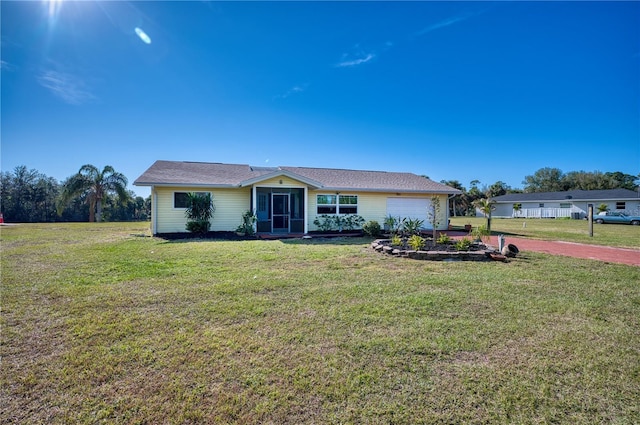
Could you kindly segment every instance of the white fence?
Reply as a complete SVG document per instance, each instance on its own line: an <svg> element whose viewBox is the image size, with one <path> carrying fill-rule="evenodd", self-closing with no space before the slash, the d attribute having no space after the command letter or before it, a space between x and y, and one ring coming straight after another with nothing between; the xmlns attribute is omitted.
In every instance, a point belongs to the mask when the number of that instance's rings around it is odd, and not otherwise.
<svg viewBox="0 0 640 425"><path fill-rule="evenodd" d="M580 218L582 218L581 212L579 209L569 208L526 208L518 211L514 211L512 217L516 218L573 218L576 216L572 213L580 214Z"/></svg>

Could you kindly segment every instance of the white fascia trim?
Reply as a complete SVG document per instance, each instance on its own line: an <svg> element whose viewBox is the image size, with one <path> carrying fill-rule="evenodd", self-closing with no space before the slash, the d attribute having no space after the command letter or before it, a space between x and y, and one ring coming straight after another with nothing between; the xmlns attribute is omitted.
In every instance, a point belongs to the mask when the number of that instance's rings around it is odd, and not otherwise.
<svg viewBox="0 0 640 425"><path fill-rule="evenodd" d="M449 194L454 195L463 193L460 191L444 191L432 190L428 191L420 190L392 189L393 188L377 189L355 188L341 187L325 187L316 190L327 192L343 192L356 193L360 192L383 193L390 193L413 194L421 194L425 195L442 194Z"/></svg>
<svg viewBox="0 0 640 425"><path fill-rule="evenodd" d="M160 184L154 183L136 183L135 186L147 186L168 188L173 187L187 187L210 188L237 188L238 186L230 184L207 184L199 183L201 184L191 183L164 183Z"/></svg>
<svg viewBox="0 0 640 425"><path fill-rule="evenodd" d="M242 181L238 186L241 187L250 186L263 181L283 176L293 179L312 187L317 189L323 187L322 183L307 178L294 173L289 172L284 170L279 170L274 172L263 175L250 179Z"/></svg>

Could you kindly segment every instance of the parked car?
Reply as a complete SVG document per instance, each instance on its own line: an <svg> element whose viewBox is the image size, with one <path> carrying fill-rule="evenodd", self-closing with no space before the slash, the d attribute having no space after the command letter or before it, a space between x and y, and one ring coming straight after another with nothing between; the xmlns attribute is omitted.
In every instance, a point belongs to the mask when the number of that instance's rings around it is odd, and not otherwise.
<svg viewBox="0 0 640 425"><path fill-rule="evenodd" d="M640 225L640 216L630 216L624 213L620 212L611 212L607 211L598 213L594 218L594 222L601 224L607 223L614 224L625 224Z"/></svg>

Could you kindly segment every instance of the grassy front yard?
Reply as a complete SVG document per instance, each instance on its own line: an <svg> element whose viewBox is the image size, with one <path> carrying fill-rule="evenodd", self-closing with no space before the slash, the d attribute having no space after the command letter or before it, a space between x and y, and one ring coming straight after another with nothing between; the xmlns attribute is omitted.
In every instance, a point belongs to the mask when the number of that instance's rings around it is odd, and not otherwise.
<svg viewBox="0 0 640 425"><path fill-rule="evenodd" d="M630 424L640 422L640 268L525 252L511 263L454 263L415 261L379 255L368 250L369 239L265 241L167 241L148 237L148 223L18 225L1 229L2 279L1 396L0 423L120 423L143 424L198 423L253 423L540 424Z"/></svg>

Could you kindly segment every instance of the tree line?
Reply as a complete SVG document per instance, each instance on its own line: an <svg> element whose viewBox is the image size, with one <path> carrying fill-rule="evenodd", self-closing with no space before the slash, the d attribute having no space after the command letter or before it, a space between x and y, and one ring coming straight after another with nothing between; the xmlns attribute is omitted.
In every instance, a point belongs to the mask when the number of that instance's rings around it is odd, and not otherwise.
<svg viewBox="0 0 640 425"><path fill-rule="evenodd" d="M150 219L151 197L144 198L127 189L127 178L108 165L101 170L90 164L81 167L77 173L60 182L53 178L23 165L17 167L11 172L0 172L0 210L6 222L65 222L94 221L144 221Z"/></svg>
<svg viewBox="0 0 640 425"><path fill-rule="evenodd" d="M458 180L443 180L440 182L463 192L453 197L450 206L450 213L454 216L475 215L475 209L484 199L488 202L492 198L510 193L522 193L553 192L575 190L601 190L622 188L636 191L640 190L640 175L631 175L620 172L596 172L575 171L564 173L559 169L546 167L538 170L532 175L525 176L522 189L513 188L501 181L488 185L480 186L480 180L471 180L469 189L465 188Z"/></svg>
<svg viewBox="0 0 640 425"><path fill-rule="evenodd" d="M12 172L0 172L0 210L6 222L107 221L143 221L150 219L151 209L151 199L135 196L134 192L126 190L127 178L110 166L106 166L101 170L89 164L81 167L77 173L60 182L24 165L16 167ZM501 181L488 185L480 186L480 180L471 181L468 190L457 180L444 180L440 182L463 192L453 197L450 206L450 214L454 216L475 215L475 208L484 200L510 193L551 192L573 190L591 190L624 188L635 191L639 190L640 175L631 175L620 172L594 172L576 171L565 173L556 168L541 168L532 175L526 176L523 182L524 189L513 188Z"/></svg>

